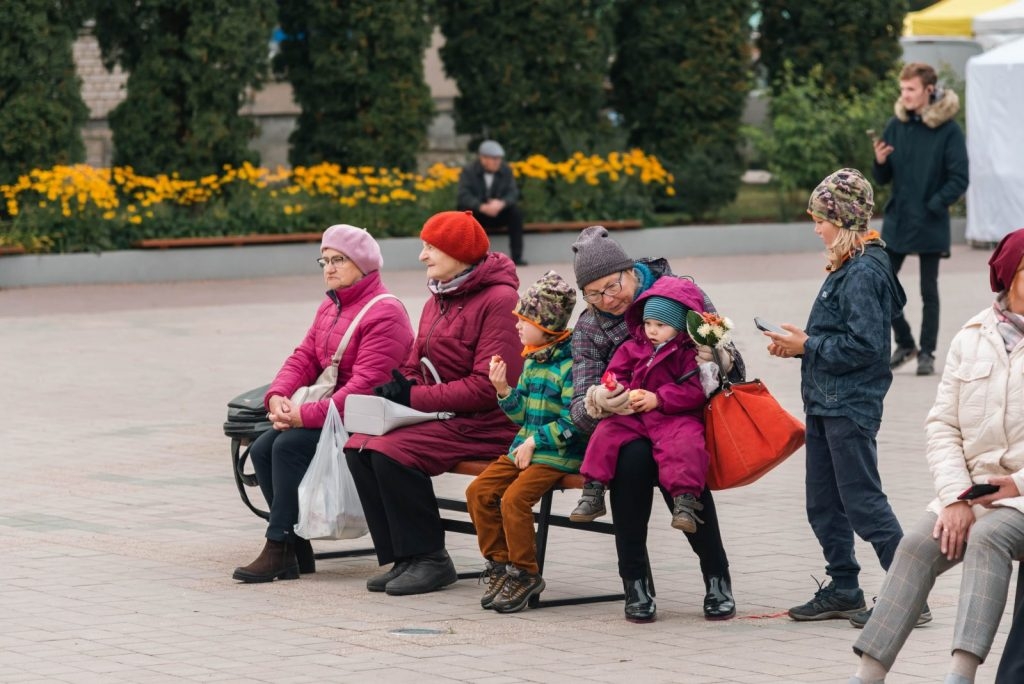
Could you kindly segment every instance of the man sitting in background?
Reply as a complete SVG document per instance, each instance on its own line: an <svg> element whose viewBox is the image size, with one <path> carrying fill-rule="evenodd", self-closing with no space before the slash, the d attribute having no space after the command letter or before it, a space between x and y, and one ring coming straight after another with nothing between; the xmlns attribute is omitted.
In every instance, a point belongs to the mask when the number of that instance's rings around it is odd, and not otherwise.
<svg viewBox="0 0 1024 684"><path fill-rule="evenodd" d="M516 265L523 266L528 264L522 259L523 239L523 220L521 211L518 206L519 192L512 170L504 160L504 150L498 142L485 139L478 148L478 158L463 168L458 185L457 208L462 211L471 210L474 216L488 233L494 228L506 227L509 235L510 255Z"/></svg>

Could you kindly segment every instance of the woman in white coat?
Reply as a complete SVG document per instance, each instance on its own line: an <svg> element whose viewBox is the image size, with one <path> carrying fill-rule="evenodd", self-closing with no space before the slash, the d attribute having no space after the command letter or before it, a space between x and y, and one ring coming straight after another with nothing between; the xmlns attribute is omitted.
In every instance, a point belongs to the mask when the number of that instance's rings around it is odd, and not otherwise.
<svg viewBox="0 0 1024 684"><path fill-rule="evenodd" d="M937 576L962 561L964 565L952 646L952 663L946 684L970 684L988 653L1005 606L1014 559L1024 557L1024 413L1024 237L1023 228L1003 238L989 262L992 290L997 293L995 303L968 321L952 341L934 405L927 418L927 456L937 495L924 517L901 541L872 613L853 649L861 657L859 668L851 683L882 682L918 618ZM963 495L976 484L991 484L995 491L965 500Z"/></svg>

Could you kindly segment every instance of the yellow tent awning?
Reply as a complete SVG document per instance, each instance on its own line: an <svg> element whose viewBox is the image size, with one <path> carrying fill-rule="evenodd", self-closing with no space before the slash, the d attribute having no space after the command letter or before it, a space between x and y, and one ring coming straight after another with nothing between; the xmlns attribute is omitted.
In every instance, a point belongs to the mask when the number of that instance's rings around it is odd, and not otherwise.
<svg viewBox="0 0 1024 684"><path fill-rule="evenodd" d="M965 36L969 37L973 35L972 24L974 16L1010 4L1014 0L943 0L921 11L908 13L904 26L904 34L917 36L930 35Z"/></svg>

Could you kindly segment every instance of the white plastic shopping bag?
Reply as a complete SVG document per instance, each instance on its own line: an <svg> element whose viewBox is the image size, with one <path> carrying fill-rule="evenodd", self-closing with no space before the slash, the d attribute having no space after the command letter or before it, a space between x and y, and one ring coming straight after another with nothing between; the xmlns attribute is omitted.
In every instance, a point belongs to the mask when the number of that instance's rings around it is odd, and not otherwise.
<svg viewBox="0 0 1024 684"><path fill-rule="evenodd" d="M314 457L298 488L299 519L294 528L296 534L306 539L349 539L366 535L367 528L359 497L342 448L348 437L335 404L331 401Z"/></svg>

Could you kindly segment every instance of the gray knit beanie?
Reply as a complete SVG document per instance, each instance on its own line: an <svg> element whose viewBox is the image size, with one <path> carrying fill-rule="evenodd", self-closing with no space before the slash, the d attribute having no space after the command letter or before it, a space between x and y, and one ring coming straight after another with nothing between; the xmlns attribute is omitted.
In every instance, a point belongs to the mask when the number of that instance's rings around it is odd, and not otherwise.
<svg viewBox="0 0 1024 684"><path fill-rule="evenodd" d="M602 226L592 226L583 230L572 247L574 258L573 262L577 285L581 289L599 279L614 273L634 268L634 260L629 257L619 243L610 237L607 229Z"/></svg>

